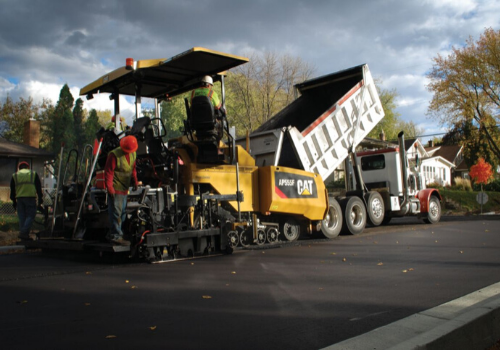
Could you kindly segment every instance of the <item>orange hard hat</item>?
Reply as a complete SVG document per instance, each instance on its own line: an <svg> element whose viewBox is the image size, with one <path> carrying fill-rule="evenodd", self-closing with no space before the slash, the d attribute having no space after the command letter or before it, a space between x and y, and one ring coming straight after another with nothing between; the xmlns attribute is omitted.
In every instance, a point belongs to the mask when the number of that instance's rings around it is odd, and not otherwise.
<svg viewBox="0 0 500 350"><path fill-rule="evenodd" d="M123 137L120 141L120 146L124 153L131 153L135 152L138 148L138 144L137 140L134 136L130 135Z"/></svg>

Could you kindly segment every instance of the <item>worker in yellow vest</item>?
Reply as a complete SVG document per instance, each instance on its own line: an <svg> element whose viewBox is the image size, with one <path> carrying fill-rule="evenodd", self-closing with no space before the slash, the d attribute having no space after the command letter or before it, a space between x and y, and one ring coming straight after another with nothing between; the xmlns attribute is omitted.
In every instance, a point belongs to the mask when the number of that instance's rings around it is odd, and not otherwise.
<svg viewBox="0 0 500 350"><path fill-rule="evenodd" d="M208 76L204 76L201 80L201 86L192 91L191 96L191 103L193 98L197 96L208 96L214 108L214 111L217 116L221 111L222 104L220 99L217 93L213 89L213 81L212 77Z"/></svg>
<svg viewBox="0 0 500 350"><path fill-rule="evenodd" d="M37 206L36 198L38 195L38 204L40 207L43 203L43 197L40 179L35 171L30 170L30 165L24 161L19 163L17 172L12 177L10 185L11 192L10 197L13 203L14 208L17 212L19 221L19 238L22 240L32 240L29 236L36 214Z"/></svg>
<svg viewBox="0 0 500 350"><path fill-rule="evenodd" d="M130 135L120 139L120 147L113 149L108 155L105 167L105 184L108 194L108 212L110 223L110 231L106 237L110 243L125 245L130 245L129 241L124 240L123 233L121 227L126 218L126 213L127 199L130 185L137 189L136 154L138 147L137 139L134 136Z"/></svg>

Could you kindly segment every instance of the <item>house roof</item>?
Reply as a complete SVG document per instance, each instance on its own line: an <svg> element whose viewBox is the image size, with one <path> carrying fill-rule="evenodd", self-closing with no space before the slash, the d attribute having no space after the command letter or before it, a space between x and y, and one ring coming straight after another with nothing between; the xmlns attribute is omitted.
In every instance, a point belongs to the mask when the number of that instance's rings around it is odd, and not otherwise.
<svg viewBox="0 0 500 350"><path fill-rule="evenodd" d="M3 138L0 138L0 156L7 157L24 157L47 158L54 158L55 156L54 154L45 150L32 147L27 145L9 141Z"/></svg>
<svg viewBox="0 0 500 350"><path fill-rule="evenodd" d="M442 146L425 148L428 153L433 156L440 156L453 163L455 163L456 158L462 150L462 146L458 145L444 145Z"/></svg>

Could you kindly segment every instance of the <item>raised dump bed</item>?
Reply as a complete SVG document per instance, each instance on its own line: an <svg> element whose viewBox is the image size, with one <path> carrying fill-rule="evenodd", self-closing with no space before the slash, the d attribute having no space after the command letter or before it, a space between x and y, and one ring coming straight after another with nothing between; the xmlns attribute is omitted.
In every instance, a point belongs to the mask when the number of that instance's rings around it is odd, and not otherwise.
<svg viewBox="0 0 500 350"><path fill-rule="evenodd" d="M359 144L385 115L371 75L367 64L365 64L307 81L296 85L300 97L257 129L250 137L250 152L256 160L257 165L278 165L298 168L318 174L324 179L329 177L355 147ZM244 146L246 142L241 138L238 143Z"/></svg>

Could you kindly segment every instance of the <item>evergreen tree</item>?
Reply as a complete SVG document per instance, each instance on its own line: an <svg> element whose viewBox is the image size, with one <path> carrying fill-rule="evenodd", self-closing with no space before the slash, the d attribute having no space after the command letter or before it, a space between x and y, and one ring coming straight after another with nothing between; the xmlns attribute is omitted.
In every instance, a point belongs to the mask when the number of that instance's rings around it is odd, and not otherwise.
<svg viewBox="0 0 500 350"><path fill-rule="evenodd" d="M83 148L85 144L84 129L84 118L83 101L81 98L77 98L73 111L73 115L75 131L74 133L76 141L76 146L79 151L83 151Z"/></svg>
<svg viewBox="0 0 500 350"><path fill-rule="evenodd" d="M74 147L74 119L71 110L74 100L67 84L65 84L61 90L60 95L50 122L52 135L50 145L50 150L56 154L60 151L61 144L64 142L66 148L70 149Z"/></svg>

